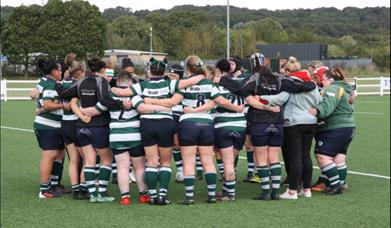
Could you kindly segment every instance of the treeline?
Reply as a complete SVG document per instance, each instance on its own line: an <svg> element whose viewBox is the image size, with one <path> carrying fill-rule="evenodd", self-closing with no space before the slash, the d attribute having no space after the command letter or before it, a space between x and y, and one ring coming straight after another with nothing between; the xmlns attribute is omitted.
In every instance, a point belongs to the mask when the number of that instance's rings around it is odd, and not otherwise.
<svg viewBox="0 0 391 228"><path fill-rule="evenodd" d="M174 7L169 10L143 11L133 11L129 8L118 7L107 9L101 14L97 7L81 0L74 0L63 2L59 0L49 0L45 6L34 5L29 7L24 6L15 8L5 6L1 8L2 51L10 58L11 62L20 63L23 59L27 61L28 53L43 52L51 56L62 56L71 51L75 52L82 57L89 55L100 55L104 49L120 49L149 50L149 28L153 26L153 50L168 53L171 59L184 59L187 55L195 54L207 59L220 58L226 54L226 10L225 6L211 6L199 7L188 5ZM340 10L333 8L322 8L310 10L303 9L270 11L265 9L257 10L250 10L246 8L231 7L231 54L246 57L254 52L256 44L265 43L280 43L317 42L329 44L329 56L357 56L372 57L379 67L390 69L390 8L383 7L359 9L350 7Z"/></svg>

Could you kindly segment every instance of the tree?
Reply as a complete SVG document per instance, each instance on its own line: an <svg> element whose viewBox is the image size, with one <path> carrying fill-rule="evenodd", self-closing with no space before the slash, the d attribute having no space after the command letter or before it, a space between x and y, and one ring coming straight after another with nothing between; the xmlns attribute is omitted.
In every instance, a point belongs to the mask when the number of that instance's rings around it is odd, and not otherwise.
<svg viewBox="0 0 391 228"><path fill-rule="evenodd" d="M62 57L71 52L76 53L80 58L84 58L90 55L102 55L106 44L106 23L101 14L96 6L92 5L86 1L78 0L74 0L63 2L59 0L49 0L47 4L43 7L43 23L38 29L44 41L42 48L43 51L51 57L56 58Z"/></svg>
<svg viewBox="0 0 391 228"><path fill-rule="evenodd" d="M28 69L30 64L32 63L33 59L31 54L35 52L40 52L41 44L41 35L36 29L41 25L42 21L42 17L41 10L39 6L29 6L31 7L22 6L14 9L14 10L1 33L2 38L3 52L8 58L9 62L12 64L24 64L24 74L27 79L28 75Z"/></svg>

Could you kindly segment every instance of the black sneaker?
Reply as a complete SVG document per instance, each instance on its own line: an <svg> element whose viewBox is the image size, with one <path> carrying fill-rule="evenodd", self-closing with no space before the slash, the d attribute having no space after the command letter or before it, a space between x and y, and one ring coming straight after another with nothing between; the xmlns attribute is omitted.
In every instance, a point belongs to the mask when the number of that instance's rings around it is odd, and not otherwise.
<svg viewBox="0 0 391 228"><path fill-rule="evenodd" d="M149 204L152 205L159 205L159 201L158 197L154 197L153 199L152 196Z"/></svg>
<svg viewBox="0 0 391 228"><path fill-rule="evenodd" d="M79 198L79 195L80 191L73 191L72 194L72 199L76 199L75 200Z"/></svg>
<svg viewBox="0 0 391 228"><path fill-rule="evenodd" d="M280 200L279 194L277 193L273 194L271 194L271 199L274 200Z"/></svg>
<svg viewBox="0 0 391 228"><path fill-rule="evenodd" d="M77 199L80 200L85 200L90 199L90 195L88 191L89 190L81 190L80 192L79 190L78 197Z"/></svg>
<svg viewBox="0 0 391 228"><path fill-rule="evenodd" d="M250 183L253 177L253 174L252 173L248 173L246 177L243 181L247 183Z"/></svg>
<svg viewBox="0 0 391 228"><path fill-rule="evenodd" d="M180 200L176 203L178 204L183 205L193 205L195 204L194 199L190 199L186 198L182 200Z"/></svg>
<svg viewBox="0 0 391 228"><path fill-rule="evenodd" d="M166 197L168 196L162 196L158 197L158 199L157 204L160 205L167 205L171 204L171 201Z"/></svg>
<svg viewBox="0 0 391 228"><path fill-rule="evenodd" d="M53 190L57 192L61 192L61 194L67 194L72 193L72 190L68 189L66 189L63 185L59 185L55 187L52 187L52 191Z"/></svg>
<svg viewBox="0 0 391 228"><path fill-rule="evenodd" d="M328 189L324 191L324 194L331 196L339 194L342 194L343 192L343 187L341 186L337 186L335 187L331 187Z"/></svg>
<svg viewBox="0 0 391 228"><path fill-rule="evenodd" d="M262 193L258 196L253 198L254 200L258 200L269 201L272 199L271 196L271 194L269 193Z"/></svg>
<svg viewBox="0 0 391 228"><path fill-rule="evenodd" d="M206 202L209 203L213 204L217 203L217 200L215 196L208 196L208 198Z"/></svg>

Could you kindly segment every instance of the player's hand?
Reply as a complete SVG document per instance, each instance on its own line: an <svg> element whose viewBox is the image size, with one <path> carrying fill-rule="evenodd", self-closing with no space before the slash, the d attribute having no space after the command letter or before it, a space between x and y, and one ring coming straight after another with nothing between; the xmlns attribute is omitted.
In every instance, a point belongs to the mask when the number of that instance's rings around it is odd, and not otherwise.
<svg viewBox="0 0 391 228"><path fill-rule="evenodd" d="M240 105L239 107L238 105L236 112L238 113L242 113L244 111L245 107L244 105Z"/></svg>
<svg viewBox="0 0 391 228"><path fill-rule="evenodd" d="M83 121L83 122L87 124L91 121L91 117L89 116L84 115L79 118Z"/></svg>
<svg viewBox="0 0 391 228"><path fill-rule="evenodd" d="M29 95L32 100L38 99L39 97L39 93L38 89L35 89L31 91Z"/></svg>
<svg viewBox="0 0 391 228"><path fill-rule="evenodd" d="M311 115L316 116L318 113L317 109L313 108L310 108L308 111Z"/></svg>
<svg viewBox="0 0 391 228"><path fill-rule="evenodd" d="M272 106L268 107L268 110L272 112L278 113L282 111L281 110L280 106Z"/></svg>
<svg viewBox="0 0 391 228"><path fill-rule="evenodd" d="M184 107L183 110L184 113L193 113L194 111L195 110L191 107Z"/></svg>
<svg viewBox="0 0 391 228"><path fill-rule="evenodd" d="M63 109L67 111L70 111L71 109L71 105L68 103L64 103L63 105Z"/></svg>
<svg viewBox="0 0 391 228"><path fill-rule="evenodd" d="M123 103L124 109L129 110L132 108L132 102L129 100L124 100Z"/></svg>

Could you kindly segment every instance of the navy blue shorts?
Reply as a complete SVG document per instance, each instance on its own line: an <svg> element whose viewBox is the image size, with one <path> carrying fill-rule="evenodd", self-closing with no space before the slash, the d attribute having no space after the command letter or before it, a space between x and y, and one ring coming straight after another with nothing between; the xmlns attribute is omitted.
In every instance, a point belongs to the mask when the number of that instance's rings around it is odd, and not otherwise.
<svg viewBox="0 0 391 228"><path fill-rule="evenodd" d="M133 148L127 149L118 150L116 149L112 149L114 155L119 155L128 152L131 157L140 157L145 156L145 152L143 147L142 146L138 146Z"/></svg>
<svg viewBox="0 0 391 228"><path fill-rule="evenodd" d="M342 128L327 130L317 131L315 135L316 146L315 147L315 153L332 157L334 157L338 154L346 154L349 146L355 134L355 127L350 127L348 128Z"/></svg>
<svg viewBox="0 0 391 228"><path fill-rule="evenodd" d="M215 141L214 123L200 123L189 121L182 121L179 125L178 134L179 142L180 146L213 146Z"/></svg>
<svg viewBox="0 0 391 228"><path fill-rule="evenodd" d="M258 147L270 146L271 147L281 147L283 144L283 125L281 124L273 124L255 123L251 123L250 126L250 133L251 139L253 146Z"/></svg>
<svg viewBox="0 0 391 228"><path fill-rule="evenodd" d="M80 147L91 145L95 148L100 149L108 148L110 147L109 138L110 131L109 127L86 127L82 128L77 128L77 135Z"/></svg>
<svg viewBox="0 0 391 228"><path fill-rule="evenodd" d="M177 134L178 134L179 123L180 115L173 114L173 116L175 124L175 128L174 133Z"/></svg>
<svg viewBox="0 0 391 228"><path fill-rule="evenodd" d="M245 131L235 131L229 130L222 128L218 128L216 129L215 130L215 147L218 149L223 149L228 148L233 146L234 148L235 149L240 151L243 147L245 140L246 136Z"/></svg>
<svg viewBox="0 0 391 228"><path fill-rule="evenodd" d="M64 141L62 135L61 129L36 129L35 132L36 137L40 148L42 149L40 150L62 150L65 148Z"/></svg>
<svg viewBox="0 0 391 228"><path fill-rule="evenodd" d="M80 146L77 137L77 129L75 123L76 125L77 120L73 120L75 121L62 121L61 124L61 129L63 136L64 141L66 144L67 145L74 144L79 147Z"/></svg>
<svg viewBox="0 0 391 228"><path fill-rule="evenodd" d="M142 142L144 147L148 147L150 146L157 145L160 147L172 147L174 143L173 138L176 126L174 120L166 118L164 119L144 119L142 118L140 122L140 130Z"/></svg>

